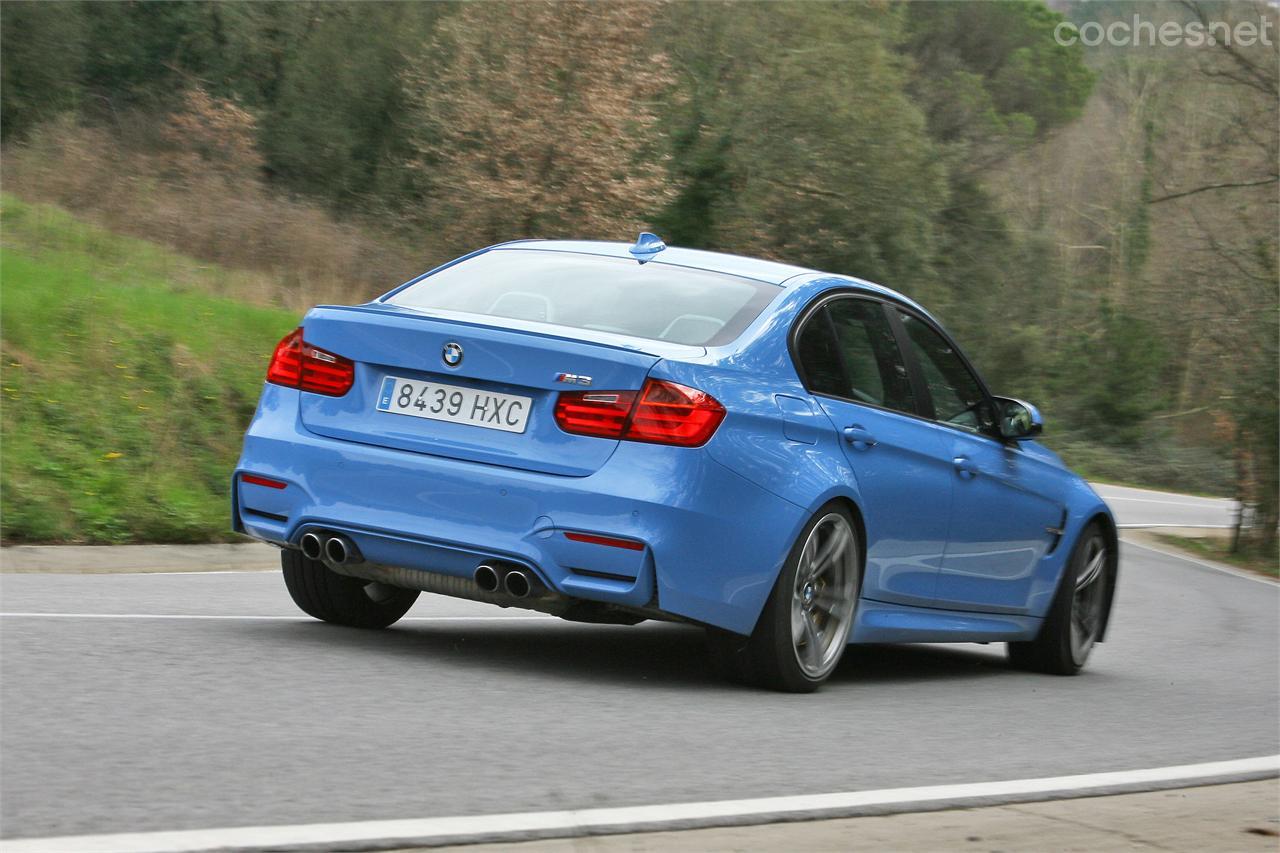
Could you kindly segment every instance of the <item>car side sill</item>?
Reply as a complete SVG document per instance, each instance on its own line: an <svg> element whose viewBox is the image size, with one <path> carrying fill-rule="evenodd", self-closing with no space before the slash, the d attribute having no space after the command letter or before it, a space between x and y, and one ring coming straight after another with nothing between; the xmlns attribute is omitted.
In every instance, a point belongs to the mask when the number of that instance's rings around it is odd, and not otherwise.
<svg viewBox="0 0 1280 853"><path fill-rule="evenodd" d="M934 643L957 642L1013 642L1033 639L1039 631L1043 619L1025 615L975 612L918 607L861 599L849 643Z"/></svg>

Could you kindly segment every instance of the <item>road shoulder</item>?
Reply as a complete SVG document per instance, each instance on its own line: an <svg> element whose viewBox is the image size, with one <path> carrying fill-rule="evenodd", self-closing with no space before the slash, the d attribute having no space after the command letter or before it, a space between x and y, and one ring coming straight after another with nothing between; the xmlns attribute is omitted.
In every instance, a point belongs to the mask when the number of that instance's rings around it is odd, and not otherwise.
<svg viewBox="0 0 1280 853"><path fill-rule="evenodd" d="M839 851L854 849L904 851L968 850L980 851L1157 849L1179 851L1226 850L1275 850L1280 832L1280 780L1269 780L1119 795L930 812L747 826L571 838L505 844L434 848L459 853L585 853L617 853L656 850L690 853L697 851L771 851L782 850Z"/></svg>
<svg viewBox="0 0 1280 853"><path fill-rule="evenodd" d="M1208 569L1240 577L1274 584L1278 579L1274 576L1263 572L1230 565L1187 550L1160 539L1156 533L1146 530L1123 530L1120 537L1121 542L1183 561ZM1180 535L1192 536L1203 535L1203 529L1186 527L1173 529Z"/></svg>
<svg viewBox="0 0 1280 853"><path fill-rule="evenodd" d="M8 546L0 549L0 573L84 574L253 571L278 570L280 566L278 549L262 543L178 545L126 545L104 546L80 545Z"/></svg>

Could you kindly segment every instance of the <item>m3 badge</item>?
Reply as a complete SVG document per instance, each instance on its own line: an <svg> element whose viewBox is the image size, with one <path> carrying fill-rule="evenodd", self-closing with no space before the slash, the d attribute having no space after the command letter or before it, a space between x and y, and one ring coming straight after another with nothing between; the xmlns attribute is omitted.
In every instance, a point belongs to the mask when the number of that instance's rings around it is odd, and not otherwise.
<svg viewBox="0 0 1280 853"><path fill-rule="evenodd" d="M555 378L555 382L584 386L590 386L592 383L592 377L583 375L568 373L558 373Z"/></svg>

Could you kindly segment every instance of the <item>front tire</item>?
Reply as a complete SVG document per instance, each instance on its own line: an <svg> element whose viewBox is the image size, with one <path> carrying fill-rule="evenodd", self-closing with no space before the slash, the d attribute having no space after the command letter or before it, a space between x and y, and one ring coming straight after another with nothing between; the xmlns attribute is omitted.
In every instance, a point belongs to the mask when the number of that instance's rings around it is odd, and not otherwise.
<svg viewBox="0 0 1280 853"><path fill-rule="evenodd" d="M1075 675L1083 668L1093 647L1099 640L1108 615L1107 610L1111 597L1112 571L1107 537L1100 524L1094 522L1084 529L1073 551L1050 609L1035 640L1008 643L1008 658L1014 666L1025 670L1061 675Z"/></svg>
<svg viewBox="0 0 1280 853"><path fill-rule="evenodd" d="M862 562L858 531L847 509L831 503L818 512L801 533L791 551L753 633L748 638L714 629L707 634L713 661L723 674L733 680L787 692L805 693L817 690L835 670L847 645L861 584Z"/></svg>
<svg viewBox="0 0 1280 853"><path fill-rule="evenodd" d="M419 597L419 591L394 587L336 573L319 561L309 559L297 551L285 550L282 554L282 568L286 586L295 604L310 616L330 623L352 627L375 629L385 628L400 619Z"/></svg>

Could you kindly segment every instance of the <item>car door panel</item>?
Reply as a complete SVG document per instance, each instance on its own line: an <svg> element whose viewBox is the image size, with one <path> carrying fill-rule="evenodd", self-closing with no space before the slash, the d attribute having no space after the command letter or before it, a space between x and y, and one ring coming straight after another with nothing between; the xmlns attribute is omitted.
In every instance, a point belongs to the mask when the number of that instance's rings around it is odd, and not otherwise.
<svg viewBox="0 0 1280 853"><path fill-rule="evenodd" d="M1027 612L1039 562L1057 542L1064 505L1036 485L1043 466L1020 451L983 436L967 435L942 427L953 434L947 445L953 458L972 464L973 472L967 475L957 466L948 543L938 579L937 599L960 609Z"/></svg>
<svg viewBox="0 0 1280 853"><path fill-rule="evenodd" d="M945 546L952 488L950 468L941 462L944 451L931 423L915 416L916 400L907 368L887 311L879 301L847 296L831 299L806 319L796 344L806 381L830 421L851 470L866 529L867 549L862 595L866 598L919 605L931 604Z"/></svg>
<svg viewBox="0 0 1280 853"><path fill-rule="evenodd" d="M947 543L936 586L937 607L1017 613L1029 613L1037 566L1056 542L1063 512L1063 502L1052 495L1052 478L1047 478L1041 464L1027 458L1021 450L992 436L995 406L981 381L949 339L925 319L900 310L897 317L905 348L910 352L917 386L931 408L938 441L952 469L953 496Z"/></svg>
<svg viewBox="0 0 1280 853"><path fill-rule="evenodd" d="M931 425L910 417L837 399L821 398L821 404L841 438L841 444L855 477L868 538L862 596L868 599L927 606L934 601L936 582L944 554L952 490L950 469L940 463L943 448Z"/></svg>

